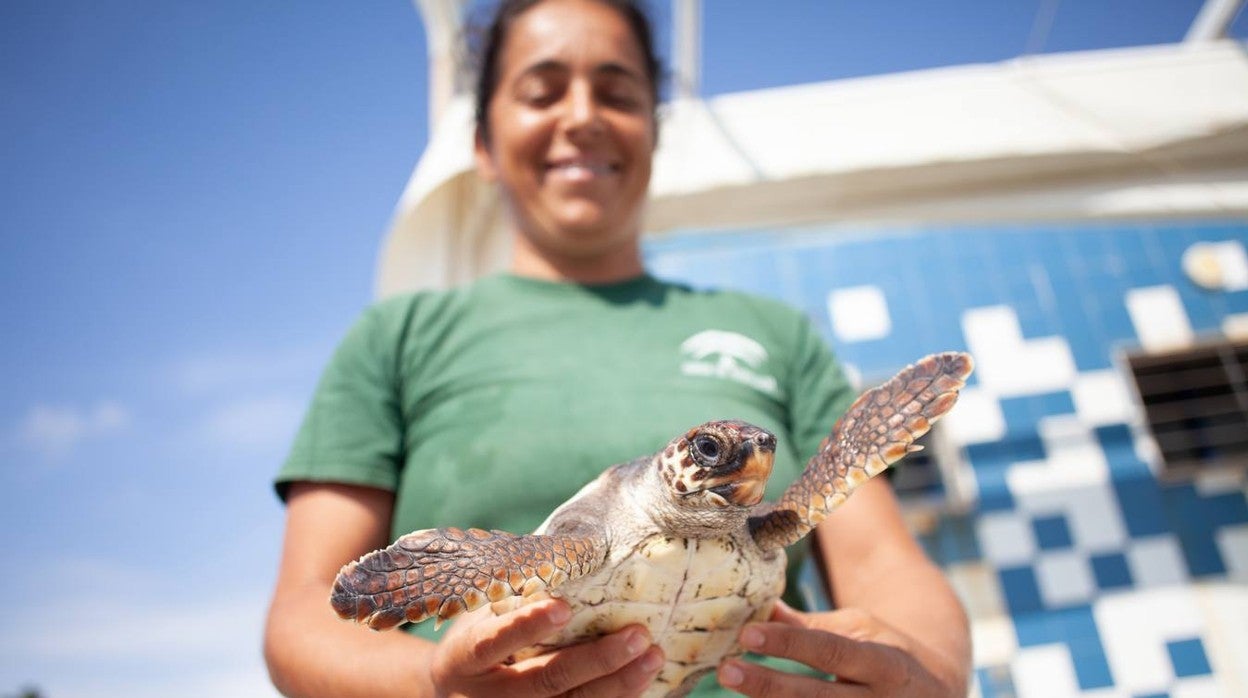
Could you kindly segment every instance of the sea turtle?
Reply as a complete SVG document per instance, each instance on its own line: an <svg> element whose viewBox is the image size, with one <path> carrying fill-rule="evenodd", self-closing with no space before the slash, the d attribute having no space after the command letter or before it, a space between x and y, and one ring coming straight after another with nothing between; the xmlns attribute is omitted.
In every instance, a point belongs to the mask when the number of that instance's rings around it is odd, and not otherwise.
<svg viewBox="0 0 1248 698"><path fill-rule="evenodd" d="M560 633L524 656L532 656L636 623L644 623L667 659L646 696L681 696L725 657L742 653L736 638L745 622L766 618L785 585L785 547L801 539L859 486L917 447L913 442L952 407L973 366L970 355L952 352L925 357L883 384L861 395L834 427L797 481L774 503L761 503L777 445L773 434L741 421L714 421L689 429L656 454L609 468L554 511L532 536L476 529L439 528L416 531L341 568L330 597L337 614L380 630L433 617L438 623L493 601L496 614L550 595L568 600L574 617Z"/></svg>

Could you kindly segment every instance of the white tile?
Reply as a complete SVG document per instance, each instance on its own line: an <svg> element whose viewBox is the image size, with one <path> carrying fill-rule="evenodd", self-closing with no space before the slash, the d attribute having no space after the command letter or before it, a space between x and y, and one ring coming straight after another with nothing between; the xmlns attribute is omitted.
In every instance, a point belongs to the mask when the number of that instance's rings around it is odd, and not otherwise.
<svg viewBox="0 0 1248 698"><path fill-rule="evenodd" d="M1070 490L1066 493L1067 519L1076 549L1089 553L1112 552L1122 551L1128 537L1116 496L1110 485L1104 484Z"/></svg>
<svg viewBox="0 0 1248 698"><path fill-rule="evenodd" d="M1198 472L1194 480L1194 486L1197 492L1204 496L1212 496L1242 491L1246 484L1244 471L1237 468L1216 468Z"/></svg>
<svg viewBox="0 0 1248 698"><path fill-rule="evenodd" d="M1045 460L1014 464L1007 472L1007 481L1015 498L1048 492L1063 492L1072 488L1101 485L1109 480L1109 469L1103 450L1090 428L1074 415L1058 415L1041 418L1036 425L1046 454Z"/></svg>
<svg viewBox="0 0 1248 698"><path fill-rule="evenodd" d="M1228 690L1227 695L1248 696L1248 587L1241 583L1200 584L1196 586L1195 593L1201 610L1204 615L1203 624L1207 629L1203 639L1204 648L1212 670L1222 684L1237 690Z"/></svg>
<svg viewBox="0 0 1248 698"><path fill-rule="evenodd" d="M1125 553L1136 588L1161 587L1181 584L1187 581L1186 564L1177 541L1174 536L1166 534L1148 538L1134 539L1128 545Z"/></svg>
<svg viewBox="0 0 1248 698"><path fill-rule="evenodd" d="M963 312L961 323L971 353L975 355L978 370L982 371L983 361L996 362L1007 357L1000 356L1023 342L1021 327L1014 309L1006 305L996 305L969 309Z"/></svg>
<svg viewBox="0 0 1248 698"><path fill-rule="evenodd" d="M983 698L983 694L978 677L978 673L973 671L970 675L971 681L968 692L967 698Z"/></svg>
<svg viewBox="0 0 1248 698"><path fill-rule="evenodd" d="M865 285L834 290L828 296L827 305L834 332L841 341L854 342L886 338L891 332L891 320L885 295L879 287L871 285Z"/></svg>
<svg viewBox="0 0 1248 698"><path fill-rule="evenodd" d="M1140 343L1146 350L1157 351L1190 346L1194 339L1194 333L1178 292L1173 286L1166 285L1133 289L1127 292L1125 300L1128 312Z"/></svg>
<svg viewBox="0 0 1248 698"><path fill-rule="evenodd" d="M1095 593L1095 583L1089 563L1084 555L1076 551L1044 552L1035 566L1040 593L1047 607L1060 607L1088 601Z"/></svg>
<svg viewBox="0 0 1248 698"><path fill-rule="evenodd" d="M1093 613L1117 688L1134 693L1159 692L1165 690L1175 679L1166 644L1170 640L1200 636L1201 622L1198 607L1189 589L1180 587L1103 596L1093 604Z"/></svg>
<svg viewBox="0 0 1248 698"><path fill-rule="evenodd" d="M1018 650L1016 633L1011 620L1007 615L973 621L971 625L973 656L973 664L978 667L999 665L1008 663Z"/></svg>
<svg viewBox="0 0 1248 698"><path fill-rule="evenodd" d="M1088 690L1081 692L1080 698L1135 698L1127 693L1111 686L1103 688Z"/></svg>
<svg viewBox="0 0 1248 698"><path fill-rule="evenodd" d="M1248 255L1243 244L1237 240L1233 240L1217 243L1211 243L1211 247L1217 260L1221 273L1223 289L1227 291L1239 291L1248 289Z"/></svg>
<svg viewBox="0 0 1248 698"><path fill-rule="evenodd" d="M1224 316L1221 327L1223 335L1229 339L1248 339L1248 313L1237 313Z"/></svg>
<svg viewBox="0 0 1248 698"><path fill-rule="evenodd" d="M1021 649L1011 664L1013 677L1017 694L1021 698L1061 698L1078 696L1079 692L1077 679L1068 647L1064 644L1052 644Z"/></svg>
<svg viewBox="0 0 1248 698"><path fill-rule="evenodd" d="M1055 336L1027 339L1023 338L1016 312L1009 305L1000 305L969 309L962 314L962 326L969 350L975 358L980 384L990 393L1004 397L1046 393L1070 388L1077 373L1068 342L1063 337Z"/></svg>
<svg viewBox="0 0 1248 698"><path fill-rule="evenodd" d="M1241 582L1248 582L1248 524L1241 524L1236 526L1223 527L1215 532L1215 540L1224 563L1231 578Z"/></svg>
<svg viewBox="0 0 1248 698"><path fill-rule="evenodd" d="M1072 388L1072 396L1076 411L1082 423L1093 427L1132 422L1136 411L1130 391L1119 371L1112 369L1085 372L1078 375Z"/></svg>
<svg viewBox="0 0 1248 698"><path fill-rule="evenodd" d="M1240 291L1248 288L1248 255L1243 244L1238 239L1221 242L1198 242L1187 248L1182 255L1181 266L1190 279L1204 288L1217 291Z"/></svg>
<svg viewBox="0 0 1248 698"><path fill-rule="evenodd" d="M1015 512L995 512L981 515L976 523L980 546L985 559L999 567L1030 563L1037 555L1037 546L1029 519Z"/></svg>
<svg viewBox="0 0 1248 698"><path fill-rule="evenodd" d="M1171 698L1232 698L1235 694L1225 691L1216 676L1200 676L1180 679L1171 687L1169 694ZM1237 694L1243 696L1242 692Z"/></svg>
<svg viewBox="0 0 1248 698"><path fill-rule="evenodd" d="M942 426L949 439L958 446L998 441L1005 437L1007 430L1004 416L998 398L977 387L968 387L961 391L956 405L942 420Z"/></svg>
<svg viewBox="0 0 1248 698"><path fill-rule="evenodd" d="M945 576L964 605L968 616L973 620L999 618L1008 615L996 567L983 561L949 565L944 567Z"/></svg>

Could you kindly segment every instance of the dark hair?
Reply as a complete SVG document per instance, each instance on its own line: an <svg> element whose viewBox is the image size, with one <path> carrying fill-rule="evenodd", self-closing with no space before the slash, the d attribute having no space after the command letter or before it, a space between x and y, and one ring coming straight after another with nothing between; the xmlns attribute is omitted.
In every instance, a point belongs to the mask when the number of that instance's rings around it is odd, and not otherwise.
<svg viewBox="0 0 1248 698"><path fill-rule="evenodd" d="M481 43L474 52L477 57L475 92L475 118L477 131L484 140L489 140L488 107L500 79L498 60L508 31L516 18L544 0L502 0L496 7L488 27L480 37ZM657 110L659 100L659 87L661 66L654 49L651 23L640 3L633 0L594 0L615 10L625 19L644 57L646 74L649 80L652 102Z"/></svg>

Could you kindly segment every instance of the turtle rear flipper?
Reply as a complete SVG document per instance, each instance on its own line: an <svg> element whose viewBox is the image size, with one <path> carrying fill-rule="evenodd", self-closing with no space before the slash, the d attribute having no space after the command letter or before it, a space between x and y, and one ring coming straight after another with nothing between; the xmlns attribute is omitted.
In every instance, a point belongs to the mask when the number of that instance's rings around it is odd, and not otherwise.
<svg viewBox="0 0 1248 698"><path fill-rule="evenodd" d="M381 630L434 617L437 624L478 607L516 595L529 596L596 570L605 558L605 549L591 538L568 535L518 535L495 530L445 528L420 530L403 536L387 548L375 551L341 568L331 592L331 604L339 616Z"/></svg>
<svg viewBox="0 0 1248 698"><path fill-rule="evenodd" d="M909 453L922 448L912 443L927 432L933 423L952 408L973 367L970 355L956 351L928 356L903 369L888 381L862 394L841 418L807 465L801 477L788 488L779 500L749 519L750 530L757 544L764 549L781 548L800 540L858 487Z"/></svg>

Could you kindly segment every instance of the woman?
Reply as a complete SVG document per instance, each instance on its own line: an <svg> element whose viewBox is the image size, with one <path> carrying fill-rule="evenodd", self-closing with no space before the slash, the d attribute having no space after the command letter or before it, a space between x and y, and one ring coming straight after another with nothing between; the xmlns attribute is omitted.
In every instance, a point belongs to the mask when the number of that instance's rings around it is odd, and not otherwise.
<svg viewBox="0 0 1248 698"><path fill-rule="evenodd" d="M638 243L655 142L658 68L645 18L624 0L533 0L503 3L489 34L478 89L476 159L481 175L499 184L515 239L511 271L463 289L398 298L372 307L343 343L325 375L277 486L288 503L286 539L266 632L266 656L275 685L291 696L437 696L636 695L653 679L664 659L643 628L631 626L603 638L509 666L506 657L550 634L568 620L568 606L558 599L531 605L503 617L473 613L437 639L424 623L413 633L373 634L336 620L326 599L338 567L412 529L442 525L528 530L604 466L656 449L678 431L711 418L740 417L774 430L784 440L768 495L774 499L852 397L840 370L807 322L793 310L737 294L699 293L646 276ZM740 641L758 654L794 659L813 669L804 674L734 659L720 665L718 683L748 695L965 695L970 664L966 616L945 581L907 533L886 482L870 482L816 533L838 611L806 614L781 605L770 622L747 625ZM752 342L766 357L759 370L770 374L751 384L682 371L680 345L697 336Z"/></svg>

